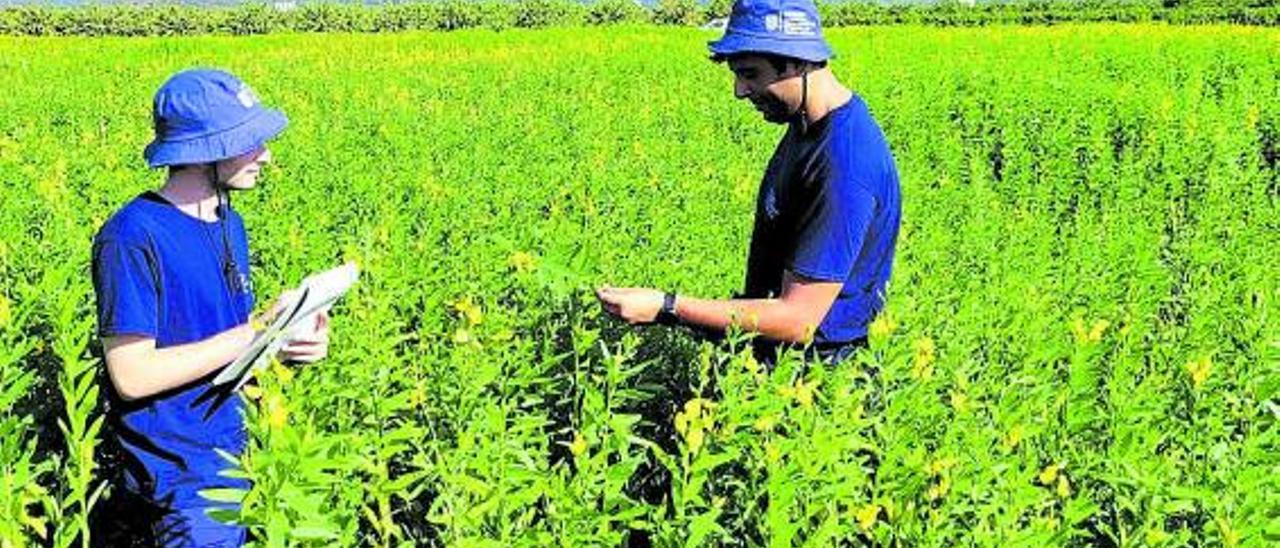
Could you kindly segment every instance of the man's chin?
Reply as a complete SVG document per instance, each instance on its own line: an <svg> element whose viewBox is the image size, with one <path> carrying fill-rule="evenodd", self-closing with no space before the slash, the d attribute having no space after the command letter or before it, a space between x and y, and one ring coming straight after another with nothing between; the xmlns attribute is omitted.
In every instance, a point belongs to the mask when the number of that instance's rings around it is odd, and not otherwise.
<svg viewBox="0 0 1280 548"><path fill-rule="evenodd" d="M256 178L245 181L228 181L225 186L229 191L246 191L255 188L257 184Z"/></svg>
<svg viewBox="0 0 1280 548"><path fill-rule="evenodd" d="M762 117L766 122L777 124L783 124L787 122L787 116L776 113L770 112L765 112L761 111Z"/></svg>

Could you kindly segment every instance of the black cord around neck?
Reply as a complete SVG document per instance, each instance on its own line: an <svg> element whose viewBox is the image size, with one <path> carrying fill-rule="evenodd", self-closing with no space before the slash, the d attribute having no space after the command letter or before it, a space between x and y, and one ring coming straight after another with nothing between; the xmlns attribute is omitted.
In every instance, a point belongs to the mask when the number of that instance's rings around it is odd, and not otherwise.
<svg viewBox="0 0 1280 548"><path fill-rule="evenodd" d="M231 243L229 220L231 201L228 187L222 183L219 176L217 163L213 163L210 171L211 179L211 186L217 195L218 202L215 212L222 236L223 250L221 259L224 281L233 294L237 295L246 292L241 279L239 266L235 258Z"/></svg>

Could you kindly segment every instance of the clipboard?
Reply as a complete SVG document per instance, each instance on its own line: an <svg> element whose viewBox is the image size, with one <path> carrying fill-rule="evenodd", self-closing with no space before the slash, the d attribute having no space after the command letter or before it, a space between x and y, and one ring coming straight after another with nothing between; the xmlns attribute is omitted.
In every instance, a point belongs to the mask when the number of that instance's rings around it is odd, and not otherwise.
<svg viewBox="0 0 1280 548"><path fill-rule="evenodd" d="M256 334L254 339L243 353L221 371L212 381L214 385L224 385L234 381L233 390L237 390L251 378L254 372L268 363L284 345L293 331L317 313L330 306L348 292L358 279L359 273L356 264L349 262L336 268L309 276L302 281L292 298L283 303L283 308L269 326Z"/></svg>

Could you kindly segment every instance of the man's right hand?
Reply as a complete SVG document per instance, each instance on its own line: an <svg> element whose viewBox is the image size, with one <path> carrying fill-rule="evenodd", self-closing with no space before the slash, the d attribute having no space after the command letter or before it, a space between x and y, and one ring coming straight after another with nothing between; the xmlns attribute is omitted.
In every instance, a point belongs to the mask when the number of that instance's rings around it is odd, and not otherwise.
<svg viewBox="0 0 1280 548"><path fill-rule="evenodd" d="M264 330L276 320L301 292L295 289L290 289L282 292L273 304L267 310L251 319L250 323L256 333Z"/></svg>

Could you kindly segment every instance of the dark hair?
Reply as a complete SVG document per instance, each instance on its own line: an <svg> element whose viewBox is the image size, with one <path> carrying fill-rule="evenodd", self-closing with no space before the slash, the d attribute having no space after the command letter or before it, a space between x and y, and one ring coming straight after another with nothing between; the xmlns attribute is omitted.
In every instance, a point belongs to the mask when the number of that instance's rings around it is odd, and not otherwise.
<svg viewBox="0 0 1280 548"><path fill-rule="evenodd" d="M192 169L197 169L207 171L212 164L176 164L167 166L169 175L180 171Z"/></svg>
<svg viewBox="0 0 1280 548"><path fill-rule="evenodd" d="M765 52L742 52L727 55L721 54L714 54L709 58L716 63L724 63L731 59L751 55L758 56L766 60L777 72L782 73L786 71L788 64L794 64L812 69L819 69L827 67L827 61L810 61L778 54Z"/></svg>

